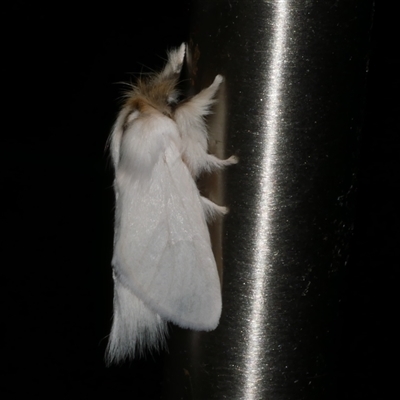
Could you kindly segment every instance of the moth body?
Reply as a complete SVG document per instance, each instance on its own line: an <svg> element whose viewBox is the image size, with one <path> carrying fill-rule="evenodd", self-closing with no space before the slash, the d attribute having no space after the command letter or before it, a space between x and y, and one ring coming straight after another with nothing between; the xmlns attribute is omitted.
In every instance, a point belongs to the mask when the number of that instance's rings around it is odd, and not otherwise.
<svg viewBox="0 0 400 400"><path fill-rule="evenodd" d="M219 74L210 86L189 100L177 104L179 93L176 88L185 54L185 44L170 52L167 63L163 70L149 79L141 79L129 94L116 122L111 136L110 147L115 173L114 185L116 200L114 251L112 262L114 282L114 318L108 346L108 362L116 362L143 353L145 349L157 349L163 346L167 332L167 320L182 327L197 330L212 330L217 327L221 312L221 293L219 279L206 221L227 212L226 208L200 196L195 180L201 172L214 170L237 162L235 156L223 161L208 153L208 135L204 118L209 112L219 86L223 79Z"/></svg>

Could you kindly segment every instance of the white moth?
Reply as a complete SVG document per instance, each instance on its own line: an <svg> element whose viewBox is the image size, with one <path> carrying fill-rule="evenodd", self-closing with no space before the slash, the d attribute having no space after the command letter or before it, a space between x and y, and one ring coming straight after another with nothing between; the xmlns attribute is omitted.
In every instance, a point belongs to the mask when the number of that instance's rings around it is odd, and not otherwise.
<svg viewBox="0 0 400 400"><path fill-rule="evenodd" d="M194 97L178 104L178 92L176 88L185 55L185 43L179 47L169 52L167 64L161 72L147 79L140 79L128 95L126 102L119 114L110 138L110 145L115 174L114 184L116 199L114 250L112 262L114 283L114 318L107 351L107 362L116 362L142 354L145 349L158 349L164 345L168 320L184 328L209 331L217 328L221 312L221 294L220 283L208 233L207 221L217 215L225 214L228 210L199 195L195 180L203 171L208 172L237 162L235 155L224 161L207 153L208 137L204 116L209 113L216 91L223 80L222 76L217 75L213 83Z"/></svg>

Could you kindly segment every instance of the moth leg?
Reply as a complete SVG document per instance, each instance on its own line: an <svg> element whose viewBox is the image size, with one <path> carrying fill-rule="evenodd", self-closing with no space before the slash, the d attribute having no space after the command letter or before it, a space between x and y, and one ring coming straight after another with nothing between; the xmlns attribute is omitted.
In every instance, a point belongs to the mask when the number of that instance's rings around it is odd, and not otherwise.
<svg viewBox="0 0 400 400"><path fill-rule="evenodd" d="M185 43L182 43L180 47L173 50L169 52L168 59L168 63L171 67L173 70L173 72L177 74L181 72L182 67L185 55L185 51L186 45Z"/></svg>
<svg viewBox="0 0 400 400"><path fill-rule="evenodd" d="M211 101L215 95L219 87L223 81L224 79L222 75L217 75L214 79L213 83L207 88L202 90L196 97L204 98L204 100L206 100Z"/></svg>
<svg viewBox="0 0 400 400"><path fill-rule="evenodd" d="M201 199L203 207L203 208L206 218L207 221L211 221L215 219L217 216L221 216L226 214L230 211L229 210L228 208L224 206L220 206L216 204L207 198L202 196L201 195Z"/></svg>
<svg viewBox="0 0 400 400"><path fill-rule="evenodd" d="M180 73L182 68L185 54L186 43L182 43L180 47L172 50L168 54L168 61L164 68L159 76L160 80L167 79L172 76Z"/></svg>
<svg viewBox="0 0 400 400"><path fill-rule="evenodd" d="M237 156L233 156L225 160L219 160L216 156L208 154L207 150L208 146L208 134L206 124L203 118L205 115L209 114L211 105L215 102L214 98L215 94L223 80L222 75L217 75L211 85L186 102L179 105L175 112L175 119L182 135L183 149L183 158L194 178L196 178L204 171L210 171L223 168L238 162Z"/></svg>
<svg viewBox="0 0 400 400"><path fill-rule="evenodd" d="M210 172L217 169L221 169L227 166L233 165L238 163L238 158L234 155L230 157L227 159L222 160L215 156L211 154L206 153L204 156L204 162L203 169L209 172Z"/></svg>
<svg viewBox="0 0 400 400"><path fill-rule="evenodd" d="M223 77L221 75L217 75L214 80L212 84L190 99L187 103L182 106L190 109L191 115L198 118L209 114L209 110L212 104L215 102L214 97L220 85L223 81Z"/></svg>

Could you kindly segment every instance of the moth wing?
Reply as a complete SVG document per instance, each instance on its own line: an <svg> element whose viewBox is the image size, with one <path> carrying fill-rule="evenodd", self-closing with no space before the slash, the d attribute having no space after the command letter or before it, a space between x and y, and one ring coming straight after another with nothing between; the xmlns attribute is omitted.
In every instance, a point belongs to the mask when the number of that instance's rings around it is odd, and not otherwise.
<svg viewBox="0 0 400 400"><path fill-rule="evenodd" d="M149 181L133 180L121 190L117 205L123 217L120 221L113 262L117 277L138 297L150 308L163 318L171 321L182 327L200 330L213 330L218 324L221 311L221 289L215 261L211 248L209 234L198 190L174 142L166 147L165 156L160 158L153 169Z"/></svg>

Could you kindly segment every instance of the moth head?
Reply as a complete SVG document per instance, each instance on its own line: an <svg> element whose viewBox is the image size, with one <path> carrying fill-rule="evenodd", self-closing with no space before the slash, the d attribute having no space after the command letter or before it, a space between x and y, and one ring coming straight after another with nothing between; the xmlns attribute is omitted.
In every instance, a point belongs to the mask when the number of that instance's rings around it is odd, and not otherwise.
<svg viewBox="0 0 400 400"><path fill-rule="evenodd" d="M129 97L128 104L136 107L138 103L137 100L140 99L140 104L145 104L168 116L172 115L173 106L177 101L179 96L179 92L176 87L177 83L177 79L166 79L161 81L157 79L139 79L132 94Z"/></svg>
<svg viewBox="0 0 400 400"><path fill-rule="evenodd" d="M168 59L166 64L160 73L156 73L152 75L143 78L139 78L133 89L128 95L128 103L137 104L136 100L139 98L150 106L156 109L160 112L168 116L172 116L172 108L178 101L180 93L177 87L184 60L186 44L182 43L180 47L172 50L168 52Z"/></svg>

